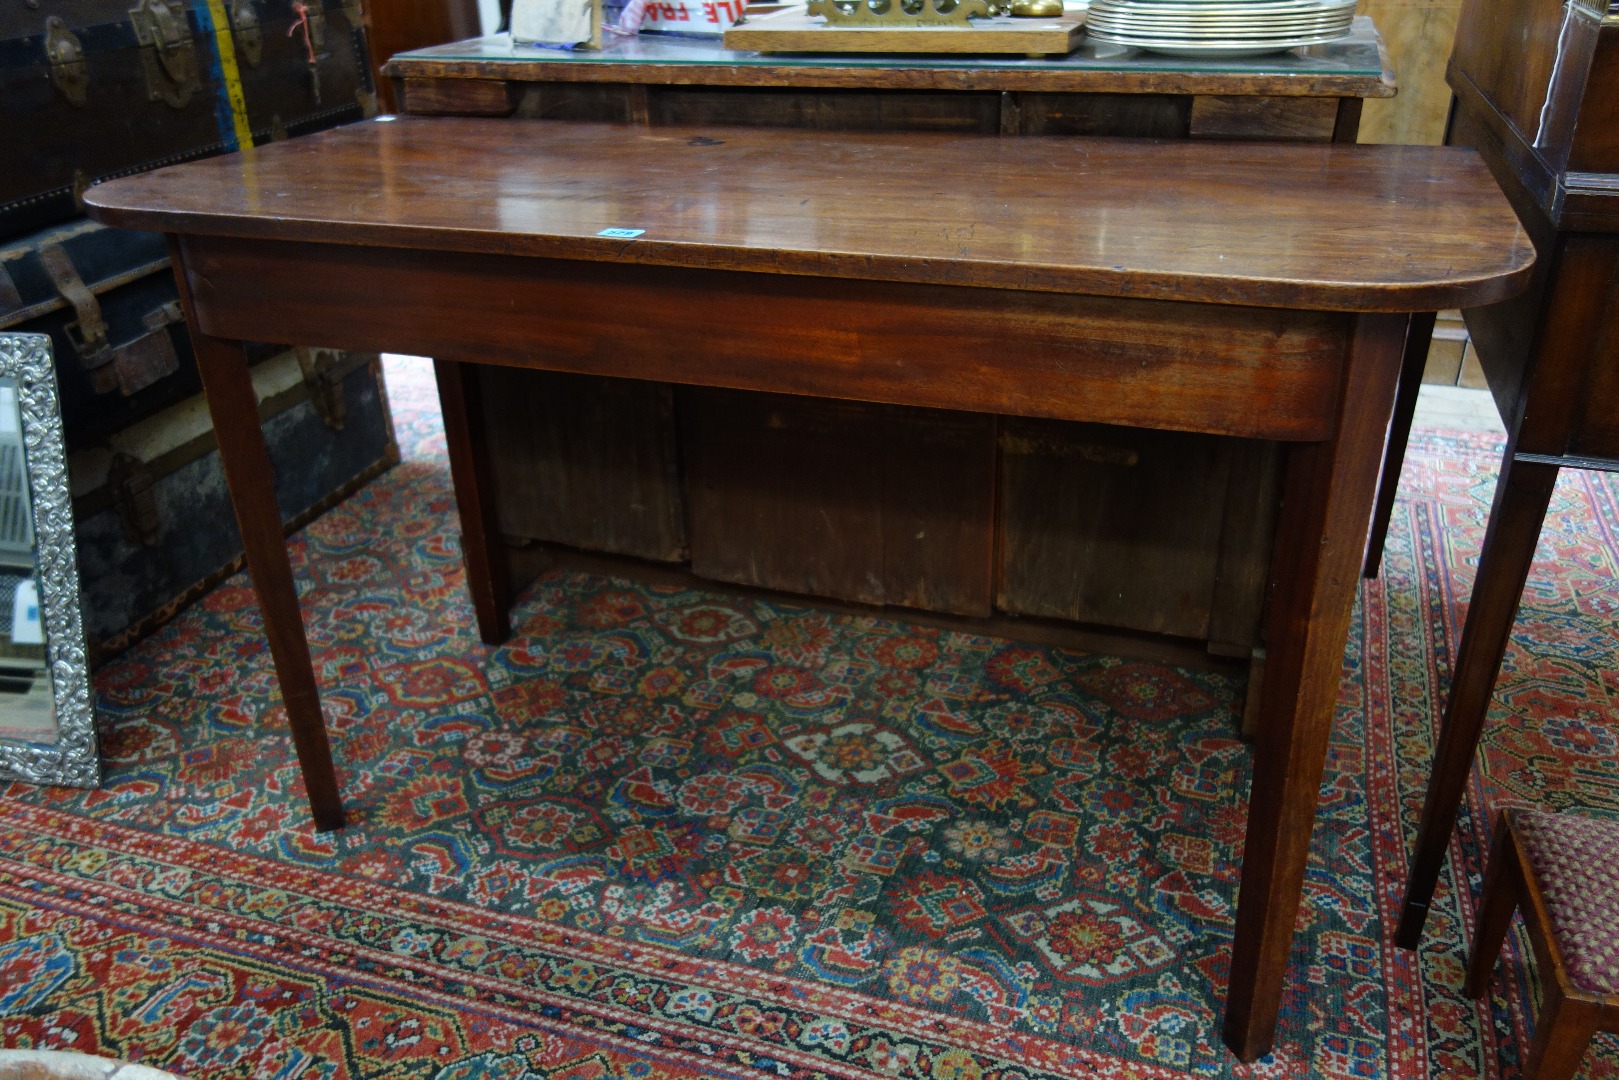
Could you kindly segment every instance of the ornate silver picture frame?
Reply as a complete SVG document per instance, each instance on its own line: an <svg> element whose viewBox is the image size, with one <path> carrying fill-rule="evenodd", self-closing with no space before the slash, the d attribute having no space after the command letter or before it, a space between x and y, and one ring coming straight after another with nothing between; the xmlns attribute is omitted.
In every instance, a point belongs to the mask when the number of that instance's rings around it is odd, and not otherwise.
<svg viewBox="0 0 1619 1080"><path fill-rule="evenodd" d="M96 788L100 773L82 620L73 518L56 379L48 337L34 334L0 334L0 582L11 591L10 611L1 611L0 711L0 778L43 784ZM25 718L25 726L7 722L7 707Z"/></svg>

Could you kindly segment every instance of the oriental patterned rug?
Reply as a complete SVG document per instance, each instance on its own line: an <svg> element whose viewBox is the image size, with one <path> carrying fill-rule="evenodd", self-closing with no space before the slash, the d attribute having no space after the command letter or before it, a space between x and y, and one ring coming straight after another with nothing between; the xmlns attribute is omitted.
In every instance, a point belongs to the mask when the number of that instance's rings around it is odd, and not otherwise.
<svg viewBox="0 0 1619 1080"><path fill-rule="evenodd" d="M313 834L247 580L235 578L96 675L106 779L94 793L10 786L0 800L0 1043L111 1054L199 1077L888 1077L969 1080L1057 1077L1514 1077L1528 1029L1518 945L1486 1005L1459 994L1488 807L1525 802L1619 816L1619 477L1576 472L1560 485L1490 728L1490 743L1453 852L1467 888L1447 874L1419 955L1390 942L1444 684L1473 571L1500 446L1488 436L1418 431L1381 579L1365 586L1353 631L1276 1054L1250 1069L1235 1065L1219 1041L1250 754L1234 735L1241 678L1050 649L767 601L562 572L544 578L521 598L514 641L494 651L477 644L459 567L456 529L429 369L406 361L388 372L406 462L307 529L293 551L353 825L338 835ZM1619 1051L1605 1042L1585 1075L1619 1078Z"/></svg>

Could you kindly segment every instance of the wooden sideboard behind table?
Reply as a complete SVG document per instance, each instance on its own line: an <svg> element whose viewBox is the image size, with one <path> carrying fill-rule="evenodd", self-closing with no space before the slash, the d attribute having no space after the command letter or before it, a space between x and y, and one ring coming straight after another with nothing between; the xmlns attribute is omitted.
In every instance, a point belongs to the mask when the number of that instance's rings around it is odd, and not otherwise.
<svg viewBox="0 0 1619 1080"><path fill-rule="evenodd" d="M1558 473L1566 467L1619 471L1619 111L1619 4L1580 0L1560 5L1528 0L1466 0L1447 76L1456 98L1448 142L1478 149L1507 194L1537 249L1538 263L1530 289L1513 300L1463 312L1508 436L1415 845L1398 942L1416 948L1448 848L1498 674Z"/></svg>
<svg viewBox="0 0 1619 1080"><path fill-rule="evenodd" d="M974 618L976 628L1013 637L1046 631L1052 619L1126 632L1077 640L1138 649L1173 640L1177 659L1208 651L1246 661L1256 654L1281 473L1276 443L949 410L684 388L666 383L491 369L481 372L476 394L513 581L520 583L535 572L534 541L549 551L584 550L685 567L703 579ZM1050 59L937 57L773 56L723 50L715 40L643 35L592 53L514 47L501 36L398 55L388 65L405 112L667 125L724 123L827 130L1354 142L1362 100L1393 95L1393 78L1374 27L1362 17L1348 41L1294 53L1237 60L1175 60L1085 42L1071 56ZM1085 185L1076 181L1061 190L1079 214L1087 204ZM985 182L970 171L938 182L971 189ZM1418 318L1414 355L1425 355L1428 324Z"/></svg>

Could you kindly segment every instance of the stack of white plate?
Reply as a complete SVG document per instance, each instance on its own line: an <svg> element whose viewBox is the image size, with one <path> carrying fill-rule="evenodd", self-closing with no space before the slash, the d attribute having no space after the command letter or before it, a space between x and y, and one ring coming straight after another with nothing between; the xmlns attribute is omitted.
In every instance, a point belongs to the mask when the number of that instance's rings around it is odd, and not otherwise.
<svg viewBox="0 0 1619 1080"><path fill-rule="evenodd" d="M1093 0L1089 7L1085 31L1096 40L1172 55L1209 57L1256 55L1334 41L1349 34L1355 11L1355 0L1132 0Z"/></svg>

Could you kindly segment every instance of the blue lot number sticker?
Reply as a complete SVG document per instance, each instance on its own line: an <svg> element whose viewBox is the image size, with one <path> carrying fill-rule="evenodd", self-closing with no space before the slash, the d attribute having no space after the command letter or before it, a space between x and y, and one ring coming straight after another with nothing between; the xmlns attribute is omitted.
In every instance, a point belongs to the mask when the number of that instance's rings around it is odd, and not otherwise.
<svg viewBox="0 0 1619 1080"><path fill-rule="evenodd" d="M607 228L599 231L596 235L603 237L614 238L634 238L644 234L646 230L642 229L616 228Z"/></svg>

